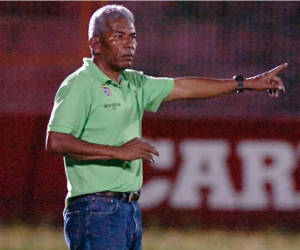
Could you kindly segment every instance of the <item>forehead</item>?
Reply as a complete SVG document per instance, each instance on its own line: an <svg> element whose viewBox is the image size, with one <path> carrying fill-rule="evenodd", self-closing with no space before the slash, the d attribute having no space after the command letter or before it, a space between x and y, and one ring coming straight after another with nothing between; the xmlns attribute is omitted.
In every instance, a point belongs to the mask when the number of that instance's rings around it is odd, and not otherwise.
<svg viewBox="0 0 300 250"><path fill-rule="evenodd" d="M110 32L120 31L124 32L129 33L135 32L135 27L134 23L127 19L122 18L120 19L116 19L108 20L107 25L107 31Z"/></svg>

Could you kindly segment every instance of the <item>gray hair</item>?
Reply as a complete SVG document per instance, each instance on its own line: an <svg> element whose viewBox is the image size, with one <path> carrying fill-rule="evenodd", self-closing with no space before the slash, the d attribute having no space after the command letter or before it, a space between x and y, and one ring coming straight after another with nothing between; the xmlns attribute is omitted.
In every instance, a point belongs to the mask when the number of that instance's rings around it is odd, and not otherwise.
<svg viewBox="0 0 300 250"><path fill-rule="evenodd" d="M123 18L128 20L134 23L134 17L131 11L129 10L125 7L121 5L107 5L103 7L94 12L91 18L89 23L88 38L90 39L94 36L101 37L105 34L106 30L106 25L109 20Z"/></svg>

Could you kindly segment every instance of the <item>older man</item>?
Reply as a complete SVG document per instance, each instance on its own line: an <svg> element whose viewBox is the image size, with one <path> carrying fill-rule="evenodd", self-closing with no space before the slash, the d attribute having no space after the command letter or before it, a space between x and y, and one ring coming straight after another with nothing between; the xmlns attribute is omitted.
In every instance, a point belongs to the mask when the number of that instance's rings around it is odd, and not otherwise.
<svg viewBox="0 0 300 250"><path fill-rule="evenodd" d="M238 76L233 79L223 80L194 77L168 78L158 78L147 76L140 72L128 69L132 63L137 45L134 18L131 12L124 7L116 5L107 5L95 12L90 20L89 29L89 44L93 58L85 58L82 66L63 81L56 95L54 106L48 126L47 150L64 155L68 192L66 199L66 208L64 212L65 226L65 238L69 249L87 249L91 250L108 249L120 250L125 249L141 249L142 227L140 209L137 202L142 184L142 160L153 162L153 155L159 155L155 147L142 140L141 122L144 110L155 112L163 101L191 98L208 98L246 89L259 90L269 90L271 96L277 97L279 92L284 90L284 86L280 78L276 75L288 65L281 65L268 72L249 78Z"/></svg>

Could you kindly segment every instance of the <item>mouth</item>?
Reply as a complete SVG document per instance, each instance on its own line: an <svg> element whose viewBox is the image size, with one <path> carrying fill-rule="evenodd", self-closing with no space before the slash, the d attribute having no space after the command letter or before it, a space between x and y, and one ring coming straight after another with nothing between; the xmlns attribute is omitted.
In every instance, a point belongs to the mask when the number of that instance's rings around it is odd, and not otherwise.
<svg viewBox="0 0 300 250"><path fill-rule="evenodd" d="M125 54L127 55L123 55L122 57L128 59L133 59L134 55L133 57L133 54Z"/></svg>
<svg viewBox="0 0 300 250"><path fill-rule="evenodd" d="M127 54L122 56L122 60L128 63L131 63L133 60L134 56L131 54Z"/></svg>

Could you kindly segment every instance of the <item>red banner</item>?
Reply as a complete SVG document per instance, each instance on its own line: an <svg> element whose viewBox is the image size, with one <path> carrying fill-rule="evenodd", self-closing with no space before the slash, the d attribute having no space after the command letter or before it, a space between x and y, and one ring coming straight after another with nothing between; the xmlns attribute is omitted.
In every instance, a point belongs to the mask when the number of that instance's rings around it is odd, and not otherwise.
<svg viewBox="0 0 300 250"><path fill-rule="evenodd" d="M225 225L233 228L238 227L251 227L255 228L272 225L284 225L300 228L300 170L299 163L300 149L299 139L300 131L299 122L284 120L273 121L263 120L203 120L199 119L191 120L154 120L144 120L144 133L158 149L160 155L154 166L148 166L144 167L145 179L141 203L145 211L146 220L154 220L172 225L193 224L208 226Z"/></svg>
<svg viewBox="0 0 300 250"><path fill-rule="evenodd" d="M300 121L290 120L242 120L236 119L220 120L206 120L202 119L188 120L174 120L146 118L143 123L144 137L155 145L160 153L153 166L144 164L144 183L141 202L144 212L144 221L168 225L179 225L189 224L208 227L217 226L224 226L232 228L257 228L274 225L300 228L300 181L299 148ZM35 221L50 220L61 221L66 185L61 157L48 155L44 150L45 131L48 118L44 116L18 115L2 115L0 121L2 131L0 185L0 208L1 220L14 220L21 218Z"/></svg>

